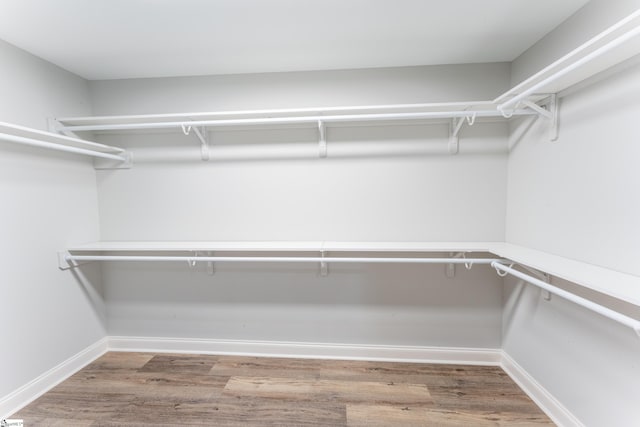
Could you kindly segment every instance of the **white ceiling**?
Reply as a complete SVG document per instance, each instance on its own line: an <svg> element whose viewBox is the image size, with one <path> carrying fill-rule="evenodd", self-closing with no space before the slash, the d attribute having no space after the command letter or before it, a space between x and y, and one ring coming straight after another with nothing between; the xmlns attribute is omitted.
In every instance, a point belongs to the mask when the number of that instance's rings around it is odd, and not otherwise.
<svg viewBox="0 0 640 427"><path fill-rule="evenodd" d="M146 77L314 70L511 61L582 6L586 0L0 0L0 38L90 80Z"/></svg>

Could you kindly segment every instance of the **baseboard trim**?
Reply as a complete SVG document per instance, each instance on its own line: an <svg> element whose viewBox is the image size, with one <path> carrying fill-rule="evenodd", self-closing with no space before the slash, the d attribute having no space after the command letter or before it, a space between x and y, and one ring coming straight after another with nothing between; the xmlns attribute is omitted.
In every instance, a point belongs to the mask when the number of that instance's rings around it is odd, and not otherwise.
<svg viewBox="0 0 640 427"><path fill-rule="evenodd" d="M512 379L551 419L554 423L560 427L584 427L584 425L563 405L547 390L539 383L522 367L504 351L502 351L501 367Z"/></svg>
<svg viewBox="0 0 640 427"><path fill-rule="evenodd" d="M38 377L6 396L0 398L0 419L3 419L18 411L28 404L78 371L105 353L108 349L108 338L103 338Z"/></svg>
<svg viewBox="0 0 640 427"><path fill-rule="evenodd" d="M410 362L423 363L440 363L486 365L500 366L503 351L496 349L453 348L436 347L334 344L260 341L168 338L136 337L114 337L109 337L109 351L131 351L173 353L191 353L229 355L329 359Z"/></svg>

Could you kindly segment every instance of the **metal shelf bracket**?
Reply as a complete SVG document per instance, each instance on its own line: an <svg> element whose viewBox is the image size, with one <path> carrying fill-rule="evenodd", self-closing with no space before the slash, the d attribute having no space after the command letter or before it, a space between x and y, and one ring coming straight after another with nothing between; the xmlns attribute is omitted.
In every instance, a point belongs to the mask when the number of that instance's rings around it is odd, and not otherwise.
<svg viewBox="0 0 640 427"><path fill-rule="evenodd" d="M320 265L319 273L321 277L325 277L328 276L328 266L327 262L321 260ZM321 250L320 253L321 258L325 259L325 254L326 254L324 250Z"/></svg>
<svg viewBox="0 0 640 427"><path fill-rule="evenodd" d="M204 162L210 160L210 153L209 140L207 131L206 126L199 127L182 123L181 128L184 135L189 135L192 130L201 143L201 157Z"/></svg>
<svg viewBox="0 0 640 427"><path fill-rule="evenodd" d="M476 118L476 112L471 112L470 114L459 118L460 119L453 118L450 123L450 135L449 139L448 150L450 154L458 154L459 150L459 133L462 127L466 121L469 126L473 126L475 122Z"/></svg>
<svg viewBox="0 0 640 427"><path fill-rule="evenodd" d="M551 94L541 102L537 103L527 99L520 102L526 106L526 107L536 112L540 116L548 120L550 125L549 134L549 139L552 143L557 140L559 135L559 125L558 114L559 116L558 99L557 94Z"/></svg>
<svg viewBox="0 0 640 427"><path fill-rule="evenodd" d="M319 157L322 158L326 158L327 156L326 130L324 122L320 120L318 120L319 140Z"/></svg>

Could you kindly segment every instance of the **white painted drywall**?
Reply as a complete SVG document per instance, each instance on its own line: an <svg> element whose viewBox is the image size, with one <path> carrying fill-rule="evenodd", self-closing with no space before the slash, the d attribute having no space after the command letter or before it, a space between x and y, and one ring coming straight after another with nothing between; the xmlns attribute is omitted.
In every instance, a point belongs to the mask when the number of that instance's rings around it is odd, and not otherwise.
<svg viewBox="0 0 640 427"><path fill-rule="evenodd" d="M509 181L507 231L507 241L631 274L640 275L640 225L640 194L635 188L640 179L640 170L636 161L640 156L640 131L636 124L640 109L640 65L629 64L628 68L623 69L608 78L561 98L560 136L557 142L549 142L546 127L543 120L531 125L526 133L522 131L529 125L528 121L519 122L513 127L512 149L509 160Z"/></svg>
<svg viewBox="0 0 640 427"><path fill-rule="evenodd" d="M2 304L0 339L2 346L0 353L0 399L99 340L105 336L105 309L101 295L99 270L95 267L79 270L78 277L58 269L56 252L71 244L97 239L99 234L95 174L91 161L80 157L18 146L0 141L0 300ZM88 90L86 81L0 41L0 93L0 120L46 130L47 116L90 113Z"/></svg>
<svg viewBox="0 0 640 427"><path fill-rule="evenodd" d="M636 123L640 113L640 67L636 58L580 87L567 91L560 101L560 137L555 143L548 140L548 128L541 119L536 124L526 120L516 121L511 128L508 182L506 241L619 271L640 275L640 193L636 190L639 182L640 135ZM640 342L634 332L558 298L548 302L542 300L537 290L514 288L515 282L509 279L506 284L503 342L503 349L551 393L586 426L636 426L639 420ZM554 61L559 47L574 46L623 17L630 9L639 7L638 2L592 1L568 22L531 49L513 64L514 81L520 81L524 70L532 73L539 64ZM589 292L589 298L604 304L617 306L629 315L640 316L638 310ZM557 283L562 286L570 286L579 293L584 293L571 284Z"/></svg>
<svg viewBox="0 0 640 427"><path fill-rule="evenodd" d="M540 290L509 277L505 282L502 348L506 352L585 426L636 427L640 418L640 389L637 384L640 377L640 340L632 330L558 297L552 297L551 301L543 300ZM554 280L554 284L563 287L571 284ZM628 310L629 314L639 315L638 310Z"/></svg>
<svg viewBox="0 0 640 427"><path fill-rule="evenodd" d="M460 155L447 155L448 124L437 125L330 127L327 133L329 157L318 159L318 137L315 129L212 131L212 161L201 162L197 139L177 132L152 135L100 135L100 141L132 148L137 165L129 171L98 171L101 231L105 240L217 240L484 241L502 240L504 231L507 126L495 122L462 129ZM317 266L221 266L215 276L209 277L202 271L190 272L186 265L103 265L108 305L109 335L154 336L382 344L430 345L495 348L500 346L501 282L489 269L477 267L470 273L461 268L457 279L445 279L444 267L332 266L329 278L317 277ZM437 67L91 82L95 114L150 113L268 108L431 102L488 99L506 90L510 69L506 64Z"/></svg>

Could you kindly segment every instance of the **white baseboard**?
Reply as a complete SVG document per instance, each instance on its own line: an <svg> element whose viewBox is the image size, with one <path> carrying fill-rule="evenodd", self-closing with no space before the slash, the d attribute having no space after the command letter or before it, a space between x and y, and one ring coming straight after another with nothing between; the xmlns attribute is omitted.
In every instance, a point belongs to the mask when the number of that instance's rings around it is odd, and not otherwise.
<svg viewBox="0 0 640 427"><path fill-rule="evenodd" d="M501 367L544 412L552 419L552 421L560 427L584 427L584 425L550 393L541 385L523 368L505 352L503 350L502 355Z"/></svg>
<svg viewBox="0 0 640 427"><path fill-rule="evenodd" d="M96 359L108 350L108 339L104 338L81 351L77 354L68 359L6 396L0 398L0 419L5 419L22 408Z"/></svg>
<svg viewBox="0 0 640 427"><path fill-rule="evenodd" d="M176 353L191 353L229 355L331 359L435 363L468 364L480 365L500 365L502 358L502 351L497 349L449 348L440 347L361 345L259 341L196 339L137 337L115 337L109 337L109 350L114 351L130 351Z"/></svg>

